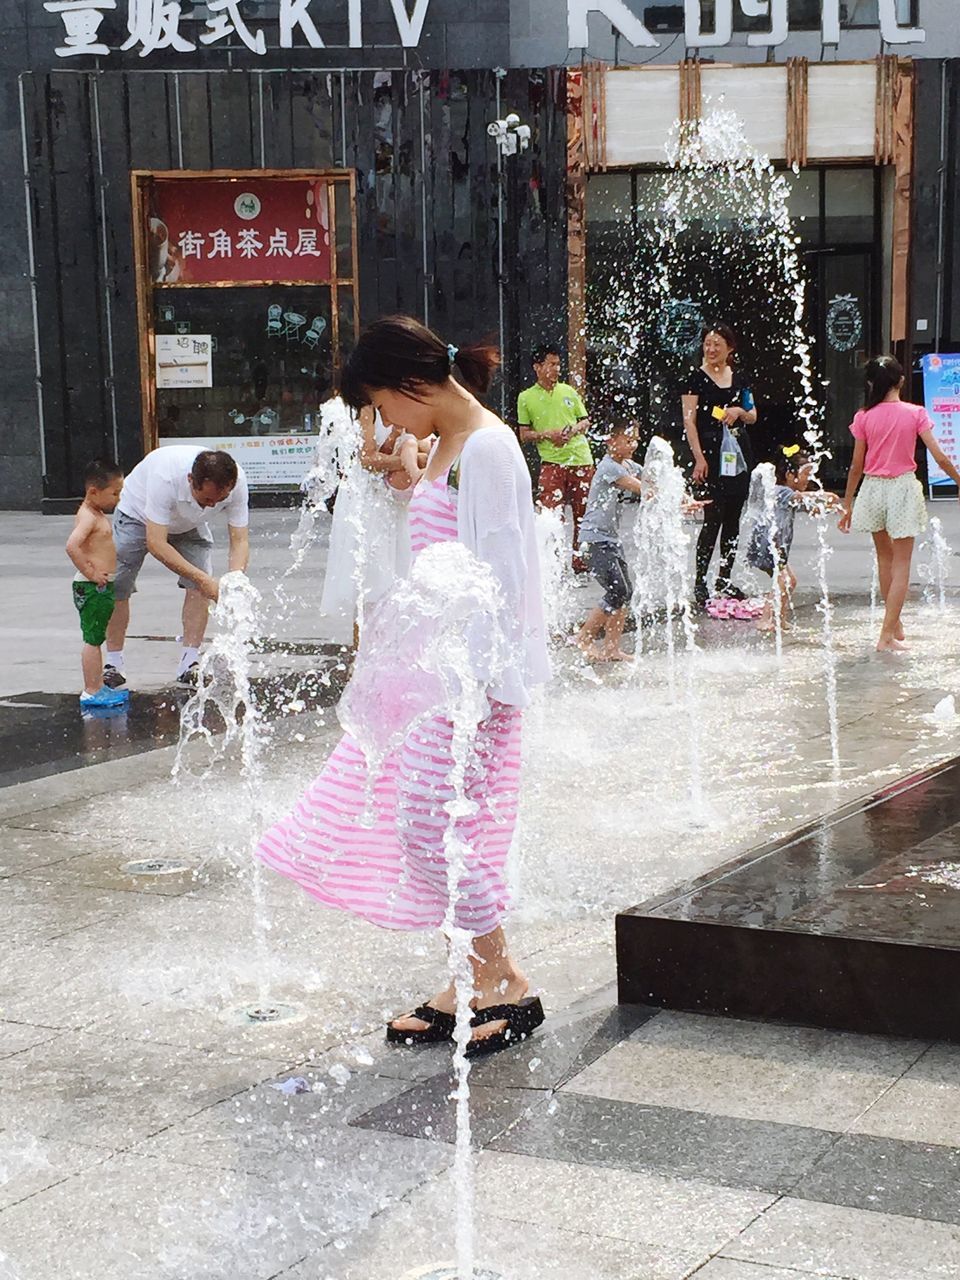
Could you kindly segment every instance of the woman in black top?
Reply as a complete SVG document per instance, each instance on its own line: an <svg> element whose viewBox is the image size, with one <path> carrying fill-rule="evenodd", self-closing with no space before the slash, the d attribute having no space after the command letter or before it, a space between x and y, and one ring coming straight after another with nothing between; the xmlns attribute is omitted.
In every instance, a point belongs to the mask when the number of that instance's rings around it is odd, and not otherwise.
<svg viewBox="0 0 960 1280"><path fill-rule="evenodd" d="M704 521L696 552L696 602L702 607L708 598L707 573L717 540L720 535L720 558L717 580L717 595L742 595L732 584L731 575L737 551L741 513L748 493L750 473L754 463L748 434L744 428L757 422L757 414L752 393L733 363L736 346L735 335L727 324L716 324L703 333L703 359L699 368L692 369L682 388L681 399L685 432L694 458L693 481L705 487L710 503L704 510ZM736 447L723 451L724 425L728 428Z"/></svg>

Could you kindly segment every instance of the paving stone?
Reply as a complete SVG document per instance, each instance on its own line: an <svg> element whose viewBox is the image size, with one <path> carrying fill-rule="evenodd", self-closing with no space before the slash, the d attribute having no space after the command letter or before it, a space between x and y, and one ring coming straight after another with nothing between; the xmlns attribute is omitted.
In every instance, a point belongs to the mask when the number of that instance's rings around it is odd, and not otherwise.
<svg viewBox="0 0 960 1280"><path fill-rule="evenodd" d="M960 1151L942 1146L858 1136L847 1136L832 1148L809 1174L800 1181L792 1194L797 1198L822 1201L894 1215L960 1224Z"/></svg>
<svg viewBox="0 0 960 1280"><path fill-rule="evenodd" d="M284 1064L260 1059L221 1058L161 1046L91 1035L81 1032L66 1032L52 1042L29 1049L5 1061L0 1081L0 1126L23 1129L33 1134L117 1149L282 1072Z"/></svg>
<svg viewBox="0 0 960 1280"><path fill-rule="evenodd" d="M26 1131L14 1127L0 1131L0 1211L71 1177L78 1172L112 1158L113 1152L104 1148L39 1137ZM0 1242L3 1238L2 1219L0 1221Z"/></svg>
<svg viewBox="0 0 960 1280"><path fill-rule="evenodd" d="M239 1280L265 1280L304 1256L310 1246L321 1247L331 1238L330 1230L310 1224L310 1211L290 1189L259 1178L222 1171L203 1170L146 1157L121 1154L4 1211L0 1219L6 1265L18 1280L94 1280Z"/></svg>
<svg viewBox="0 0 960 1280"><path fill-rule="evenodd" d="M784 1199L768 1210L722 1251L724 1256L754 1262L768 1268L789 1268L822 1276L839 1276L851 1280L952 1280L960 1271L960 1227L800 1200ZM756 1280L768 1280L762 1269Z"/></svg>
<svg viewBox="0 0 960 1280"><path fill-rule="evenodd" d="M418 1084L357 1118L353 1123L359 1127L427 1139L443 1143L454 1143L456 1136L456 1105L451 1095L456 1083L448 1073ZM486 1146L516 1123L547 1103L548 1092L528 1089L492 1089L472 1084L470 1091L470 1117L472 1142L477 1147Z"/></svg>
<svg viewBox="0 0 960 1280"><path fill-rule="evenodd" d="M83 854L84 850L75 837L58 833L22 830L9 826L2 826L0 830L0 880L65 862Z"/></svg>
<svg viewBox="0 0 960 1280"><path fill-rule="evenodd" d="M873 1104L854 1126L856 1131L877 1136L943 1144L960 1148L960 1045L934 1045L881 1097Z"/></svg>
<svg viewBox="0 0 960 1280"><path fill-rule="evenodd" d="M820 1280L853 1280L853 1278L828 1275L821 1271L810 1271L791 1268L769 1267L763 1264L757 1264L720 1257L715 1257L695 1273L695 1280L802 1280L806 1277L816 1276Z"/></svg>
<svg viewBox="0 0 960 1280"><path fill-rule="evenodd" d="M376 1150L374 1139L364 1131L346 1128L356 1117L396 1096L405 1086L403 1081L360 1072L342 1084L325 1072L301 1068L227 1099L176 1123L135 1146L135 1153L161 1157L184 1164L262 1174L276 1165L301 1166L308 1171L316 1164L346 1167L352 1163L347 1154L351 1148ZM272 1086L290 1078L304 1079L310 1087L310 1092L285 1095ZM394 1144L386 1143L382 1151L385 1161ZM438 1162L448 1157L438 1148Z"/></svg>
<svg viewBox="0 0 960 1280"><path fill-rule="evenodd" d="M587 1068L566 1086L568 1090L605 1098L837 1131L847 1129L918 1057L925 1047L918 1043L666 1011Z"/></svg>
<svg viewBox="0 0 960 1280"><path fill-rule="evenodd" d="M490 1144L494 1149L578 1163L657 1173L682 1178L695 1178L725 1186L752 1188L778 1193L787 1193L836 1139L836 1135L819 1130L707 1115L676 1109L635 1105L562 1092Z"/></svg>
<svg viewBox="0 0 960 1280"><path fill-rule="evenodd" d="M58 1029L0 1020L0 1059L10 1057L27 1049L54 1039L61 1033Z"/></svg>
<svg viewBox="0 0 960 1280"><path fill-rule="evenodd" d="M696 1179L680 1179L621 1169L614 1169L487 1151L479 1157L476 1179L477 1201L487 1212L516 1222L563 1230L576 1229L590 1235L606 1236L707 1257L772 1203L772 1194L712 1185Z"/></svg>

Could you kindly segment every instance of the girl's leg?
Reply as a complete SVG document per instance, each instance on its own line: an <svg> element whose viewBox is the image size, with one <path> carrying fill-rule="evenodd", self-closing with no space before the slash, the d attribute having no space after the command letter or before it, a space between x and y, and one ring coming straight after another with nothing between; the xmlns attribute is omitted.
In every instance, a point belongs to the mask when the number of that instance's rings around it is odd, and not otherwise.
<svg viewBox="0 0 960 1280"><path fill-rule="evenodd" d="M507 941L502 927L498 926L493 932L473 939L471 964L473 969L476 1008L481 1009L492 1005L516 1003L524 998L529 990L529 981L510 956ZM502 1020L482 1024L473 1031L473 1039L478 1040L504 1030L506 1025Z"/></svg>
<svg viewBox="0 0 960 1280"><path fill-rule="evenodd" d="M878 580L881 599L886 603L890 589L893 561L893 541L886 531L880 531L873 534L878 566ZM895 632L895 638L901 641L905 638L902 624L898 623Z"/></svg>
<svg viewBox="0 0 960 1280"><path fill-rule="evenodd" d="M913 538L890 539L892 550L889 584L885 600L885 614L880 636L877 646L878 651L902 650L906 647L900 638L903 633L900 618L908 589L910 568L914 542Z"/></svg>
<svg viewBox="0 0 960 1280"><path fill-rule="evenodd" d="M872 534L877 559L879 587L881 598L885 603L889 592L892 568L893 552L892 541L886 531L879 531Z"/></svg>

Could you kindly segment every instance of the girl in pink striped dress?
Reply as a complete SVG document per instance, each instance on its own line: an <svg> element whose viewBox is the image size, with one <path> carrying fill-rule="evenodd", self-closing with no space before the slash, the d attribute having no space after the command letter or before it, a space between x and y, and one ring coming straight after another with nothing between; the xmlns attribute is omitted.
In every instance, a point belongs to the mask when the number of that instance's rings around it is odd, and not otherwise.
<svg viewBox="0 0 960 1280"><path fill-rule="evenodd" d="M451 721L438 714L416 724L398 750L384 760L370 786L366 759L357 742L346 734L293 811L264 834L257 853L266 864L297 882L323 905L351 911L384 928L402 929L438 927L448 920L472 936L475 1024L469 1053L488 1052L522 1040L544 1018L539 999L528 996L528 982L512 960L501 923L507 905L506 862L517 818L522 710L533 686L549 677L529 474L512 432L473 396L485 392L498 361L497 351L483 345L457 351L413 319L398 317L376 323L362 335L344 374L344 397L356 407L372 401L384 418L422 439L433 433L439 437L426 470L410 499L409 524L413 557L437 542L459 540L494 571L504 603L502 625L510 641L510 657L487 694L491 712L477 728L465 789L475 811L457 820L456 835L468 850L451 905L444 837L450 820L445 806L454 796ZM452 1039L456 998L451 985L387 1027L388 1040L408 1044ZM454 364L466 386L452 378Z"/></svg>

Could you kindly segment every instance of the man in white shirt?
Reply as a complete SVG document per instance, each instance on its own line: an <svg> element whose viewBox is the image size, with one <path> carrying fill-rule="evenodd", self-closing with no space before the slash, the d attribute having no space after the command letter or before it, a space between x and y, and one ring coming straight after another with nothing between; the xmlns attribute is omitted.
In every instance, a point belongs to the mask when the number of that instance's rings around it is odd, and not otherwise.
<svg viewBox="0 0 960 1280"><path fill-rule="evenodd" d="M136 589L136 578L148 552L174 573L185 592L182 613L182 651L176 681L188 685L196 683L200 647L205 632L210 602L218 599L218 580L212 576L213 538L205 517L211 511L225 511L229 533L229 571L246 571L249 555L248 524L248 484L243 472L227 452L198 449L195 445L161 447L150 453L127 475L112 526L116 549L115 608L107 630L104 683L113 689L125 685L124 643L130 619L130 596Z"/></svg>

